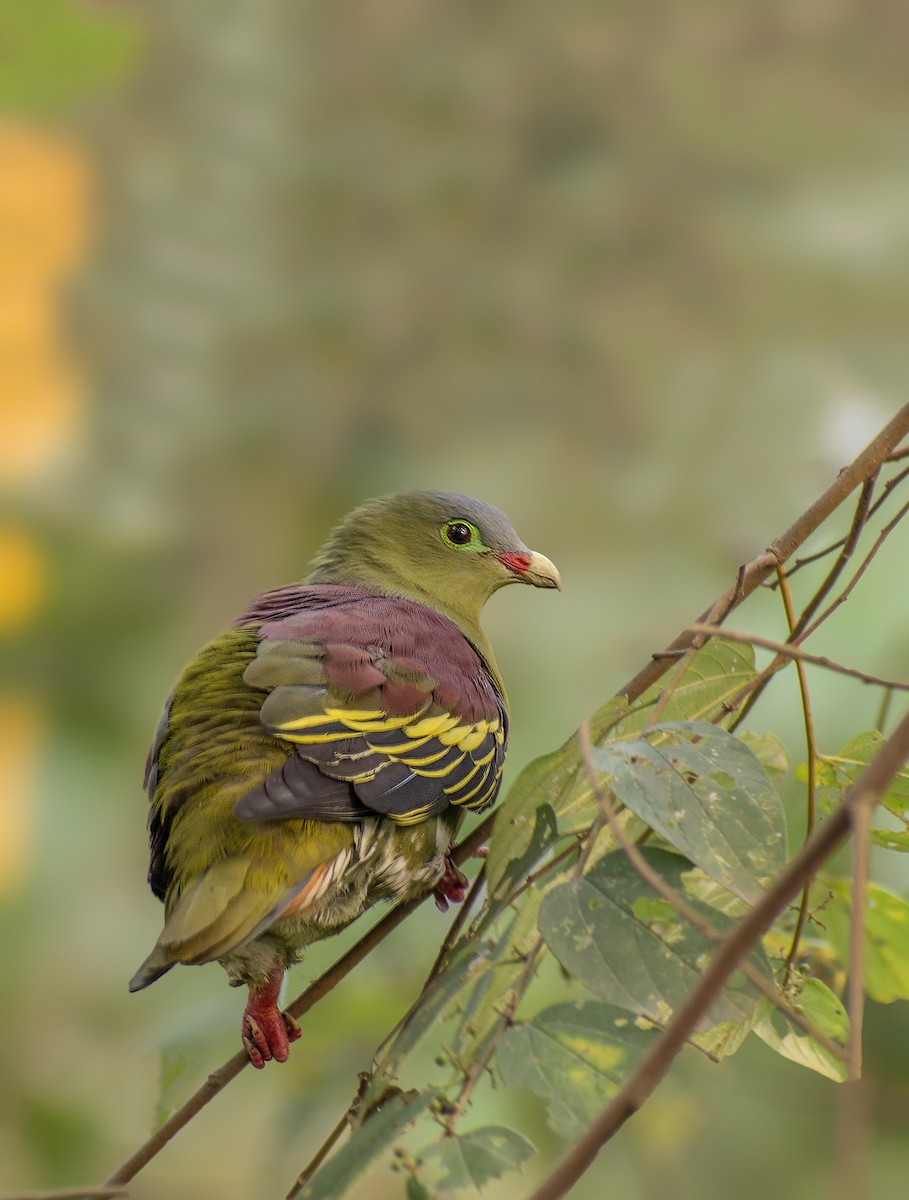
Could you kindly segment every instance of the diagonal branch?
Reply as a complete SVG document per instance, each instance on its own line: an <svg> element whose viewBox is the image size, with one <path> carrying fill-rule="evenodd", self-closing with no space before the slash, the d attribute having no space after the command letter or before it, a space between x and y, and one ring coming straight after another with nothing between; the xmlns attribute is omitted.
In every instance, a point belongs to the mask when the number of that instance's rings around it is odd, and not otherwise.
<svg viewBox="0 0 909 1200"><path fill-rule="evenodd" d="M874 475L909 433L909 404L902 407L894 417L851 464L841 471L834 482L785 533L773 541L766 551L741 568L735 582L697 619L706 622L717 609L723 613L722 620L758 587L775 572L777 566L786 561L853 491ZM660 679L678 655L689 651L697 635L686 629L657 656L619 690L619 694L633 701Z"/></svg>

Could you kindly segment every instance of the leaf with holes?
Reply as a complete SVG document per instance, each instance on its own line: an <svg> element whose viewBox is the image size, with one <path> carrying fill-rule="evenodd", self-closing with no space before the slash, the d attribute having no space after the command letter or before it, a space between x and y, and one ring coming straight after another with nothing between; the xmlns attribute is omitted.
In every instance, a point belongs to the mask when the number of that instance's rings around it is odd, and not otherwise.
<svg viewBox="0 0 909 1200"><path fill-rule="evenodd" d="M629 1012L592 999L576 1004L560 1004L545 1010L531 1021L515 1023L505 1034L496 1057L499 1074L506 1085L527 1087L548 1101L549 1122L554 1130L571 1139L579 1136L635 1068L657 1035L653 1028L641 1029Z"/></svg>
<svg viewBox="0 0 909 1200"><path fill-rule="evenodd" d="M548 892L541 905L538 928L557 960L599 998L662 1025L696 985L713 950L713 940L693 927L645 883L622 852L614 852L597 863L586 876L569 880ZM736 976L702 1021L700 1028L703 1033L720 1025L750 1025L754 1018L758 996L742 978ZM645 861L677 895L684 896L684 875L692 866L687 860L663 850L643 849ZM689 897L686 902L720 935L735 922ZM763 951L754 951L749 960L770 979ZM721 1045L734 1043L731 1028L726 1028Z"/></svg>
<svg viewBox="0 0 909 1200"><path fill-rule="evenodd" d="M883 1003L909 998L909 904L902 898L875 884L868 884L865 926L865 988L870 998ZM849 962L849 933L853 896L852 880L842 879L829 882L832 898L824 908L823 919L829 940L844 966Z"/></svg>
<svg viewBox="0 0 909 1200"><path fill-rule="evenodd" d="M584 767L576 734L557 750L530 763L519 776L498 811L486 866L490 896L507 896L559 840L587 829L597 812L597 803ZM684 720L693 721L714 717L756 675L753 648L713 639L694 655L661 713L662 721ZM665 686L662 681L646 691L632 706L622 696L610 700L590 718L590 735L593 745L604 745L638 735L643 731Z"/></svg>
<svg viewBox="0 0 909 1200"><path fill-rule="evenodd" d="M875 730L869 730L855 736L835 755L823 755L818 766L820 782L835 792L830 798L831 803L838 803L841 791L850 786L878 752L885 740L882 734ZM880 803L903 824L909 823L909 766L905 766L893 776ZM904 849L904 845L896 845L888 848Z"/></svg>
<svg viewBox="0 0 909 1200"><path fill-rule="evenodd" d="M744 743L719 727L699 722L659 724L635 741L610 744L592 750L593 763L617 799L718 883L746 901L754 902L786 861L785 821L781 802L763 767Z"/></svg>
<svg viewBox="0 0 909 1200"><path fill-rule="evenodd" d="M837 1082L845 1080L848 1074L845 1062L835 1056L803 1029L790 1021L787 1016L765 999L761 1003L761 1015L754 1028L754 1033L771 1048L784 1057ZM849 1020L841 1001L820 979L808 978L804 982L794 1002L802 1014L823 1034L844 1046L848 1040Z"/></svg>
<svg viewBox="0 0 909 1200"><path fill-rule="evenodd" d="M455 1191L471 1188L479 1190L489 1181L498 1178L507 1171L519 1170L536 1149L526 1138L512 1130L501 1126L487 1126L459 1135L447 1136L420 1152L422 1167L437 1186Z"/></svg>

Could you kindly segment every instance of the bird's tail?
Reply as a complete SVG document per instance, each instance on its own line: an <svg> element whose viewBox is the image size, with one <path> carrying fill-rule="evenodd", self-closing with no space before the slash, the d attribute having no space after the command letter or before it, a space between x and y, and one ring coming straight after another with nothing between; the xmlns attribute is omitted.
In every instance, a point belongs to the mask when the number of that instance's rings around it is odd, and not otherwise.
<svg viewBox="0 0 909 1200"><path fill-rule="evenodd" d="M168 906L164 928L154 948L128 984L131 992L140 990L157 980L177 963L200 964L220 958L255 937L282 915L297 909L301 901L310 899L314 891L321 895L322 885L337 874L324 863L305 873L300 881L288 889L278 881L273 891L262 891L248 886L249 859L240 856L223 860L208 869ZM349 855L342 855L331 866L346 864Z"/></svg>
<svg viewBox="0 0 909 1200"><path fill-rule="evenodd" d="M159 943L153 949L129 982L129 992L136 992L148 986L170 970L176 964L166 953Z"/></svg>

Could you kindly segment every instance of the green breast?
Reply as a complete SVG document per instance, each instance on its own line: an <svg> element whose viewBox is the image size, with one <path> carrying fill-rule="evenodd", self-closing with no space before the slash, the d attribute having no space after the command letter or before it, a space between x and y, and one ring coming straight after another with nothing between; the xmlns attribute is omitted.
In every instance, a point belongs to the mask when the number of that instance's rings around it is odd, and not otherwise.
<svg viewBox="0 0 909 1200"><path fill-rule="evenodd" d="M158 752L158 781L152 799L153 820L161 823L169 894L179 894L187 882L224 857L244 857L250 861L250 885L269 892L288 886L306 870L332 856L352 841L349 827L299 819L262 823L238 821L233 815L234 804L286 759L289 747L266 732L258 720L264 693L243 683L243 673L256 652L258 640L253 627L227 631L203 648L187 666L173 694L167 728Z"/></svg>

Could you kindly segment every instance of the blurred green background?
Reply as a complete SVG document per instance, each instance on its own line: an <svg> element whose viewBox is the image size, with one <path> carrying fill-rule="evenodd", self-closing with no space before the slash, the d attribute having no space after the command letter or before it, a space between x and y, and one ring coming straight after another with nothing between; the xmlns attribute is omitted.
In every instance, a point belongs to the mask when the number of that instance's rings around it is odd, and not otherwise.
<svg viewBox="0 0 909 1200"><path fill-rule="evenodd" d="M909 190L905 5L843 0L507 3L321 3L275 0L145 4L18 0L0 17L0 412L0 627L6 664L0 695L0 925L5 955L0 988L0 1192L102 1180L152 1129L163 1069L176 1102L236 1048L240 1002L217 968L176 972L149 992L129 998L125 983L158 933L160 909L147 890L142 763L163 700L183 661L259 590L300 576L331 523L365 496L421 485L468 491L504 507L526 541L560 565L564 594L508 593L491 603L486 622L511 692L515 725L508 773L557 744L731 581L735 570L795 518L902 403L909 356ZM427 911L411 922L311 1016L288 1067L244 1075L142 1175L130 1194L150 1199L237 1200L282 1195L345 1107L374 1046L413 997L450 920ZM578 1197L829 1196L835 1194L837 1089L755 1046L718 1068L690 1054L577 1190ZM866 1038L872 1114L865 1195L900 1195L909 1167L909 1021L899 1005L871 1010ZM905 538L899 530L815 649L887 676L906 675ZM817 677L814 695L823 750L874 722L876 696ZM486 1092L477 1117L522 1125L551 1153L541 1107L527 1095ZM803 753L795 679L772 689L753 720ZM777 602L760 597L738 623L780 636ZM315 949L290 979L295 993L349 938ZM401 1195L400 1176L364 1181L370 1200ZM500 1195L523 1195L531 1180L510 1178ZM888 864L888 882L906 892L906 871Z"/></svg>

